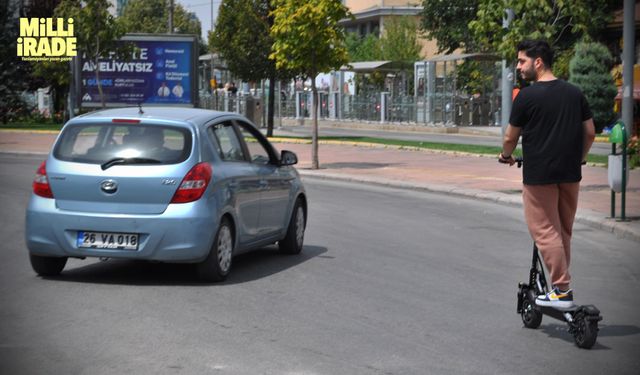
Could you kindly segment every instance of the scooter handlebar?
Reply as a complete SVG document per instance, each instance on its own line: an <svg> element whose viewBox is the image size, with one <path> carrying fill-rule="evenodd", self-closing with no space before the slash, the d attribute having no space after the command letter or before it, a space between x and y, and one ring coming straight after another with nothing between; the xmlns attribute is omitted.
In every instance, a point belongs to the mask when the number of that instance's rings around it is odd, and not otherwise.
<svg viewBox="0 0 640 375"><path fill-rule="evenodd" d="M519 156L514 159L516 163L518 168L521 168L524 161L524 158L521 156ZM581 165L585 165L587 164L586 160L583 160L581 163ZM499 159L499 162L503 163L507 163L505 162Z"/></svg>
<svg viewBox="0 0 640 375"><path fill-rule="evenodd" d="M517 167L520 168L521 168L524 160L522 156L515 158L516 164L517 162Z"/></svg>
<svg viewBox="0 0 640 375"><path fill-rule="evenodd" d="M522 167L523 159L523 157L519 156L514 159L517 164L517 167L520 168ZM508 159L502 160L504 159L499 158L498 161L500 163L507 164L509 163Z"/></svg>

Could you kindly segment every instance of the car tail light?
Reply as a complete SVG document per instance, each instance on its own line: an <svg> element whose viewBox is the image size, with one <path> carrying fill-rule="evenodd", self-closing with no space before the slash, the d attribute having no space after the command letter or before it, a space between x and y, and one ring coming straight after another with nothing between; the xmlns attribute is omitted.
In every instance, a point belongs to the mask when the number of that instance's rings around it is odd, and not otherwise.
<svg viewBox="0 0 640 375"><path fill-rule="evenodd" d="M174 195L171 203L186 203L195 201L201 198L209 183L212 175L212 167L207 163L203 162L196 165L185 175L178 189Z"/></svg>
<svg viewBox="0 0 640 375"><path fill-rule="evenodd" d="M46 170L46 161L43 161L37 170L32 186L33 188L33 193L39 196L46 198L54 198L48 180Z"/></svg>
<svg viewBox="0 0 640 375"><path fill-rule="evenodd" d="M112 119L112 123L118 123L133 124L137 124L141 122L139 119Z"/></svg>

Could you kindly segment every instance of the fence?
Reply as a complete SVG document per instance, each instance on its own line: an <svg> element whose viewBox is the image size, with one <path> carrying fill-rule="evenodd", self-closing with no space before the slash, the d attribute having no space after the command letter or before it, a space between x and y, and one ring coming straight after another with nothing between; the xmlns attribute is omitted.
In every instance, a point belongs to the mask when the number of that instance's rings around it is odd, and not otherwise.
<svg viewBox="0 0 640 375"><path fill-rule="evenodd" d="M366 95L345 95L323 92L319 94L318 118L322 119L388 123L403 123L446 126L496 125L499 119L499 105L491 98L435 95L429 98L409 96L392 96L388 93L381 93ZM246 116L259 126L264 126L263 121L266 117L266 105L262 105L260 98L249 95L208 95L200 98L200 107L214 110L240 113ZM311 118L312 110L312 93L304 91L288 97L283 96L275 108L275 117L305 119Z"/></svg>

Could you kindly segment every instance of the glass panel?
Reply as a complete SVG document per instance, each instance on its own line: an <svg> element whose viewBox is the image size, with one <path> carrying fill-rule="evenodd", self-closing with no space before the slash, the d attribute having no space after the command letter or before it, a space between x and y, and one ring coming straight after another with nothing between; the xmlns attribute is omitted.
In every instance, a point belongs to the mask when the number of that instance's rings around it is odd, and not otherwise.
<svg viewBox="0 0 640 375"><path fill-rule="evenodd" d="M264 164L268 164L270 160L270 156L267 150L254 133L249 130L250 125L242 122L239 123L242 136L246 144L250 154L250 158L253 163Z"/></svg>
<svg viewBox="0 0 640 375"><path fill-rule="evenodd" d="M217 142L216 147L222 159L226 161L245 161L246 159L241 144L233 127L230 123L221 123L210 128Z"/></svg>
<svg viewBox="0 0 640 375"><path fill-rule="evenodd" d="M153 164L172 164L181 162L187 159L191 152L191 133L186 129L173 127L142 125L137 124L125 125L105 124L107 125L76 125L66 128L54 151L54 156L61 160L85 163L100 164L116 158L130 158L153 159Z"/></svg>

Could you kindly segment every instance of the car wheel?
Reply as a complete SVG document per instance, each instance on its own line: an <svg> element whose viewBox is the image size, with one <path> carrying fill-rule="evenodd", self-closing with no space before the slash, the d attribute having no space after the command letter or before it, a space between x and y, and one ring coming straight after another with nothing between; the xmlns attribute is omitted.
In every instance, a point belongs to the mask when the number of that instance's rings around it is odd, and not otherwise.
<svg viewBox="0 0 640 375"><path fill-rule="evenodd" d="M297 200L292 214L285 238L279 242L279 249L281 253L288 254L299 254L303 248L304 234L306 226L306 219L305 210L301 200Z"/></svg>
<svg viewBox="0 0 640 375"><path fill-rule="evenodd" d="M206 282L213 282L225 280L230 271L231 267L234 246L233 231L230 223L227 219L223 219L220 224L211 249L209 254L205 260L197 265L197 270L199 279Z"/></svg>
<svg viewBox="0 0 640 375"><path fill-rule="evenodd" d="M67 257L51 257L41 256L30 254L30 262L33 269L38 275L43 276L56 276L60 274L64 268L67 261Z"/></svg>

